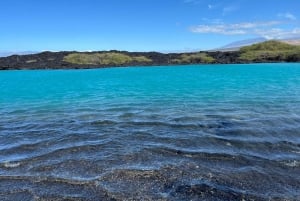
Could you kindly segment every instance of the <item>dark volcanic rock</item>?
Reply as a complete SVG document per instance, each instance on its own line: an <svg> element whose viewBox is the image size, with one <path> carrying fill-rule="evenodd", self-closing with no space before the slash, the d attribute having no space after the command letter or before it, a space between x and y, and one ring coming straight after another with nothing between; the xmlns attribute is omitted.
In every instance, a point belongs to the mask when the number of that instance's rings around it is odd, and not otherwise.
<svg viewBox="0 0 300 201"><path fill-rule="evenodd" d="M93 68L115 67L120 66L145 66L168 65L180 65L197 64L206 63L199 59L194 59L190 61L178 62L174 62L174 60L180 60L183 55L192 55L198 53L173 53L165 54L157 52L132 52L120 51L113 50L113 51L85 52L85 54L106 53L120 53L128 56L133 57L143 56L151 60L151 62L133 61L119 65L113 64L77 64L71 63L64 61L64 57L70 54L79 52L68 52L64 51L60 52L44 52L36 54L26 55L16 55L5 57L0 58L0 70L27 69L70 69ZM249 63L249 61L243 61L239 59L241 53L238 51L234 51L232 52L201 52L214 59L215 60L211 63L218 64ZM300 61L300 55L294 55L286 59L286 62L295 62ZM252 62L282 62L281 58L274 58L271 60L256 60Z"/></svg>

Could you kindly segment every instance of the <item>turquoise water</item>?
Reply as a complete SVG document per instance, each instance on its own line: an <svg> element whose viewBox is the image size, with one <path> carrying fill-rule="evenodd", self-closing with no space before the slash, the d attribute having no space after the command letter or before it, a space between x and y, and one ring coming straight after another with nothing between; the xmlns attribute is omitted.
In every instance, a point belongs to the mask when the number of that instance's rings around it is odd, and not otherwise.
<svg viewBox="0 0 300 201"><path fill-rule="evenodd" d="M84 70L62 70L0 71L0 196L8 200L60 199L109 200L139 199L158 200L257 200L282 199L295 200L300 199L300 64L205 65L164 67L137 67Z"/></svg>

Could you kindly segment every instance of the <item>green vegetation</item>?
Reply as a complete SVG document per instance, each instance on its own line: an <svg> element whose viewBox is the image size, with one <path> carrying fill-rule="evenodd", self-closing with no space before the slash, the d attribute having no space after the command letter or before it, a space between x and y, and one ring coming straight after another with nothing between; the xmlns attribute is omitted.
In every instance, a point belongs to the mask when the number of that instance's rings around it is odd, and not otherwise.
<svg viewBox="0 0 300 201"><path fill-rule="evenodd" d="M35 59L31 59L33 60L27 60L26 63L34 63L38 61Z"/></svg>
<svg viewBox="0 0 300 201"><path fill-rule="evenodd" d="M200 63L198 62L205 63L212 63L216 60L213 57L209 56L205 53L194 53L190 54L184 54L179 56L181 57L174 59L172 59L171 62L174 63Z"/></svg>
<svg viewBox="0 0 300 201"><path fill-rule="evenodd" d="M250 61L272 60L280 60L285 61L290 60L294 60L300 57L300 46L290 45L282 42L276 41L272 40L274 41L269 41L261 43L256 44L249 46L241 48L241 54L239 58L243 60Z"/></svg>
<svg viewBox="0 0 300 201"><path fill-rule="evenodd" d="M152 62L152 59L150 59L145 56L134 56L136 57L132 57L133 61L137 62L146 63Z"/></svg>
<svg viewBox="0 0 300 201"><path fill-rule="evenodd" d="M67 62L75 64L90 65L121 65L131 63L131 62L146 63L152 62L152 60L144 56L129 56L122 53L109 52L105 53L72 53L64 57L64 61Z"/></svg>

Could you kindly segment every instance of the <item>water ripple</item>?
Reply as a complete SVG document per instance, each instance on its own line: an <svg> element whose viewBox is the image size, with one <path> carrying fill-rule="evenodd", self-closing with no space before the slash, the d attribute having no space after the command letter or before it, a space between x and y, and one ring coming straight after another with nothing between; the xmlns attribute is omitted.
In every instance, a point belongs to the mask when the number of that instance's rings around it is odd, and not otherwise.
<svg viewBox="0 0 300 201"><path fill-rule="evenodd" d="M299 200L300 182L300 72L298 64L293 64L287 69L284 63L277 66L265 68L258 64L253 66L200 67L154 68L129 68L83 71L24 71L24 75L15 79L15 72L9 72L1 78L0 117L0 200L88 200L255 200ZM74 83L66 83L65 76L73 77Z"/></svg>

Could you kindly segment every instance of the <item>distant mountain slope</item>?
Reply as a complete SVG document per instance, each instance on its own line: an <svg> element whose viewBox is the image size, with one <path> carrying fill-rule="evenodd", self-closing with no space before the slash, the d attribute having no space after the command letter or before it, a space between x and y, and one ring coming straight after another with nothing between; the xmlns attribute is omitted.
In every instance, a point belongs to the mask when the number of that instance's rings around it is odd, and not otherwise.
<svg viewBox="0 0 300 201"><path fill-rule="evenodd" d="M268 41L261 43L255 44L250 46L242 47L240 50L241 56L238 58L244 61L256 62L281 61L300 61L300 46L291 45L287 43L281 41L271 40L272 41Z"/></svg>
<svg viewBox="0 0 300 201"><path fill-rule="evenodd" d="M261 38L256 38L244 40L238 41L233 42L222 47L219 49L226 49L239 48L244 46L248 46L253 44L263 42L268 40L265 38L259 37Z"/></svg>
<svg viewBox="0 0 300 201"><path fill-rule="evenodd" d="M238 51L240 48L263 42L268 41L268 39L262 37L260 38L256 38L244 40L238 41L233 42L220 48L213 50L224 51ZM291 38L281 39L277 39L277 41L279 41L287 43L291 45L300 45L300 37L298 38Z"/></svg>

